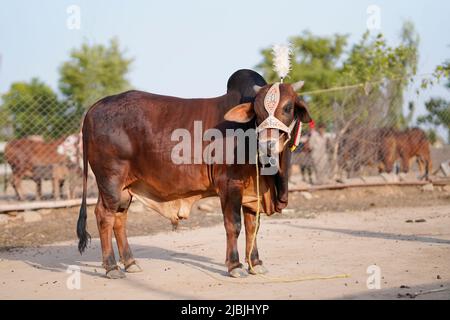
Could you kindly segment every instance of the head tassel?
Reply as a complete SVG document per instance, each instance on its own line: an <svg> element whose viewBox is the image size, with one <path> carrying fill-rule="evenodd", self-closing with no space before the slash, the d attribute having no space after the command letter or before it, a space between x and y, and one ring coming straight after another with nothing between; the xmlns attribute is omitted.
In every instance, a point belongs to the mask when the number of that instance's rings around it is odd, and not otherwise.
<svg viewBox="0 0 450 320"><path fill-rule="evenodd" d="M292 51L289 45L274 45L272 49L273 57L274 70L280 78L280 79L281 84L286 77L291 69L291 65L290 58Z"/></svg>

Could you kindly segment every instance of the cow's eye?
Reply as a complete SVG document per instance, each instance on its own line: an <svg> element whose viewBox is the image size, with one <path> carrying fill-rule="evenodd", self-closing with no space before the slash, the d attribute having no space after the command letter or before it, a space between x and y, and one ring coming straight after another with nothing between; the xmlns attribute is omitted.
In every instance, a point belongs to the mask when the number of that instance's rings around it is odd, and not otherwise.
<svg viewBox="0 0 450 320"><path fill-rule="evenodd" d="M291 103L286 104L283 108L283 111L288 114L290 114L291 113L293 108L293 104Z"/></svg>

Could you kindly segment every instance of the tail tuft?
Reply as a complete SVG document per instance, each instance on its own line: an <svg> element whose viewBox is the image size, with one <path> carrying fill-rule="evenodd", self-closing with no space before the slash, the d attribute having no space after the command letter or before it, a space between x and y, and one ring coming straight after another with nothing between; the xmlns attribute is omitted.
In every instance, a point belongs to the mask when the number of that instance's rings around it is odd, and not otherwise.
<svg viewBox="0 0 450 320"><path fill-rule="evenodd" d="M80 254L84 252L87 247L88 242L90 242L91 238L90 234L87 232L86 227L87 215L86 204L84 200L81 206L78 220L77 225L77 235L79 240L78 247Z"/></svg>
<svg viewBox="0 0 450 320"><path fill-rule="evenodd" d="M83 132L82 137L83 151L83 188L82 201L79 213L79 216L77 224L77 234L79 241L78 248L81 255L84 252L87 246L88 242L90 242L91 237L86 229L87 219L87 206L86 202L87 194L87 184L88 168L87 145L87 137ZM83 130L84 132L84 124L83 126Z"/></svg>

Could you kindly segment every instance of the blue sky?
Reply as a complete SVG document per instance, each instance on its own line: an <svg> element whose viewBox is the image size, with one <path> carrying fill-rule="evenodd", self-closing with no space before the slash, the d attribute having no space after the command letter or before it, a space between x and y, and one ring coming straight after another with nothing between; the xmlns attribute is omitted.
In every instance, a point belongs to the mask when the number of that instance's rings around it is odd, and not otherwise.
<svg viewBox="0 0 450 320"><path fill-rule="evenodd" d="M127 56L135 58L129 78L133 86L139 89L164 94L186 97L203 97L219 95L225 92L226 81L231 73L240 68L252 68L261 60L260 49L275 43L285 43L289 37L307 30L319 35L330 35L334 33L350 34L351 42L357 41L366 29L367 11L368 5L378 5L381 10L381 30L392 44L396 44L402 23L408 19L413 21L421 37L419 73L431 72L436 65L450 58L450 18L450 1L444 0L418 1L399 0L383 1L348 0L336 1L315 0L301 1L199 1L122 1L110 0L72 1L42 0L38 1L11 0L2 2L0 14L0 53L2 59L0 69L0 93L4 93L14 81L28 80L36 75L56 90L58 78L58 67L66 60L71 49L79 46L84 41L91 43L106 43L112 37L118 37L122 47L126 48ZM450 93L439 85L417 98L412 88L407 94L407 99L416 101L419 113L423 113L423 101L430 96L442 96L450 99ZM67 15L66 8L71 5L78 5L81 10L81 30L69 30L66 26Z"/></svg>

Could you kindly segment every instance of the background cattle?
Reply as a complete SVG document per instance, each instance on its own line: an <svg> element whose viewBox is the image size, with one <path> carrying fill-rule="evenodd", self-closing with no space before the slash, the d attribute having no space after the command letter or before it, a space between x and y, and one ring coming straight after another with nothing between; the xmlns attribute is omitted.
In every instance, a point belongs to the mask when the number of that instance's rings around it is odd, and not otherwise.
<svg viewBox="0 0 450 320"><path fill-rule="evenodd" d="M415 156L418 166L422 178L428 179L432 166L432 162L430 154L430 145L424 131L418 128L412 128L396 133L396 144L397 155L400 160L400 170L405 173L409 172L411 161Z"/></svg>
<svg viewBox="0 0 450 320"><path fill-rule="evenodd" d="M19 200L25 200L25 194L22 188L22 179L32 179L36 184L36 199L42 199L42 184L43 180L52 180L53 196L56 199L60 199L63 192L63 186L65 181L72 178L79 172L79 167L77 159L79 156L77 152L79 140L77 135L46 142L42 139L35 138L25 138L12 140L5 146L5 159L10 166L12 171L10 182L14 189ZM69 184L68 198L73 198L75 184Z"/></svg>
<svg viewBox="0 0 450 320"><path fill-rule="evenodd" d="M347 172L349 177L358 172L365 166L377 167L379 172L392 172L396 171L396 162L399 161L400 165L400 171L407 174L410 170L411 159L416 158L421 178L428 178L432 165L430 153L430 146L425 133L420 128L409 128L401 131L393 128L379 128L373 129L357 128L348 131L343 138L339 150L339 161L341 169Z"/></svg>

